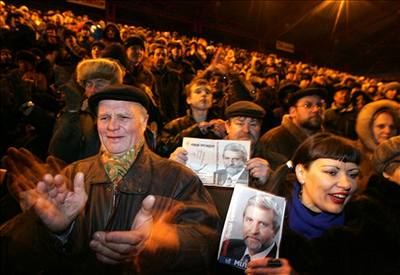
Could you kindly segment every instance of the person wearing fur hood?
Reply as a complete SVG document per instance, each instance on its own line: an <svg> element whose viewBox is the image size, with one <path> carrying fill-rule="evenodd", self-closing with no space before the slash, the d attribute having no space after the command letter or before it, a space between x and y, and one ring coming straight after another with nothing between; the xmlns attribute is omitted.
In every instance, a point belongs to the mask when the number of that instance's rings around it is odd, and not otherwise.
<svg viewBox="0 0 400 275"><path fill-rule="evenodd" d="M380 100L367 104L359 113L356 122L356 131L358 136L357 145L363 154L360 166L359 187L359 192L363 192L365 189L369 178L374 169L371 160L373 154L379 144L390 138L399 134L400 132L400 122L399 118L400 110L400 104L390 100Z"/></svg>

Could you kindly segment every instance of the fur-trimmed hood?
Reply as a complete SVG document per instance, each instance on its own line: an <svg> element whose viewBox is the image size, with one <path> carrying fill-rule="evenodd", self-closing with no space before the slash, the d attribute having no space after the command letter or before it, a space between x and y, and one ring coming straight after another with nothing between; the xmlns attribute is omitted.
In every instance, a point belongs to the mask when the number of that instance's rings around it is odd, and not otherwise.
<svg viewBox="0 0 400 275"><path fill-rule="evenodd" d="M386 109L392 113L395 120L395 124L399 133L399 125L400 104L394 101L390 100L380 100L378 101L372 102L364 106L359 113L357 117L356 124L356 131L360 141L368 150L372 152L376 150L377 144L373 135L372 130L372 125L375 114L384 109Z"/></svg>

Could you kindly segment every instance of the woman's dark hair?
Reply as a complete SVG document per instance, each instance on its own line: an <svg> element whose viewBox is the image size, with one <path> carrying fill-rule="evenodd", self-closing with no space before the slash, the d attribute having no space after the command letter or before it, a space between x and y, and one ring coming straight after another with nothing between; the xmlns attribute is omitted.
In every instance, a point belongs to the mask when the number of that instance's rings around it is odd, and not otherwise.
<svg viewBox="0 0 400 275"><path fill-rule="evenodd" d="M361 152L355 147L351 141L343 137L328 133L318 133L308 138L298 147L293 156L291 161L279 167L274 173L266 189L266 191L280 195L287 194L287 186L283 183L285 182L289 172L294 172L296 165L301 164L306 168L310 166L312 162L318 159L323 158L333 159L344 162L350 162L359 165L361 160Z"/></svg>

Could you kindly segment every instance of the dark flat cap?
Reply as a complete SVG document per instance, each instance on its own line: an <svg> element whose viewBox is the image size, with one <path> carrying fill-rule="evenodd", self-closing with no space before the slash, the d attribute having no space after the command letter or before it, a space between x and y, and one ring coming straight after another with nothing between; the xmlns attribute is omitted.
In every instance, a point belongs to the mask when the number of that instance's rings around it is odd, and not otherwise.
<svg viewBox="0 0 400 275"><path fill-rule="evenodd" d="M234 117L240 116L256 118L263 119L266 113L264 109L260 106L250 101L238 101L234 103L233 103L226 108L225 111L225 117L228 119Z"/></svg>
<svg viewBox="0 0 400 275"><path fill-rule="evenodd" d="M144 49L145 47L145 41L141 36L137 35L132 35L134 36L129 36L124 42L124 47L127 49L131 46L137 45Z"/></svg>
<svg viewBox="0 0 400 275"><path fill-rule="evenodd" d="M297 102L300 99L306 96L316 95L317 96L321 97L321 99L326 99L327 95L327 91L323 88L313 87L312 88L308 88L297 90L296 92L292 93L292 95L288 100L289 107L290 106L294 106Z"/></svg>
<svg viewBox="0 0 400 275"><path fill-rule="evenodd" d="M100 101L105 100L112 100L125 101L136 102L140 104L145 108L148 109L149 105L149 101L148 97L145 92L138 88L128 85L118 84L108 86L101 91L89 97L88 101L90 110L94 113L96 113L96 109Z"/></svg>
<svg viewBox="0 0 400 275"><path fill-rule="evenodd" d="M394 161L399 161L400 163L400 136L395 136L381 143L376 149L373 155L372 160L373 165L377 173L381 174L390 163Z"/></svg>

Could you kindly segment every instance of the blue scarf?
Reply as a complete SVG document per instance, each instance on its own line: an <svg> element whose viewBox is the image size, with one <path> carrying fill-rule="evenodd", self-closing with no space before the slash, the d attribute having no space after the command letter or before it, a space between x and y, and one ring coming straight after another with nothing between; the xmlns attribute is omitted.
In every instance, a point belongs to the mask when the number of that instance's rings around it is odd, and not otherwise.
<svg viewBox="0 0 400 275"><path fill-rule="evenodd" d="M344 225L345 218L344 211L338 214L334 214L325 212L319 213L315 213L308 209L303 205L299 199L300 185L301 184L295 183L295 187L292 193L292 199L288 206L288 219L289 227L296 232L304 236L309 239L312 239L321 236L326 230L336 226L340 226Z"/></svg>

